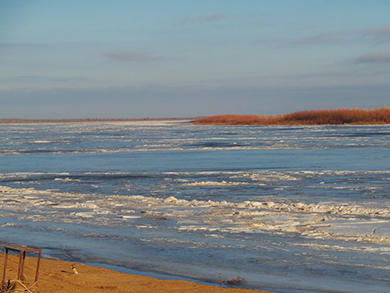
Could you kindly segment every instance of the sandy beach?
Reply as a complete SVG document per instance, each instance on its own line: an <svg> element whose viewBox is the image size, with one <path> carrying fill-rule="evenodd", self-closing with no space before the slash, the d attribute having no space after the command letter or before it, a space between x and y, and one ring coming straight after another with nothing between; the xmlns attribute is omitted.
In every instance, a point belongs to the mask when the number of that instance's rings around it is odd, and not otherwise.
<svg viewBox="0 0 390 293"><path fill-rule="evenodd" d="M117 292L128 293L145 292L149 293L158 292L209 292L213 293L224 292L244 293L257 292L267 292L235 288L229 289L216 286L209 286L186 281L166 280L162 280L154 278L127 274L114 271L109 269L89 266L82 264L76 264L77 275L73 272L71 266L73 263L63 261L55 260L42 259L39 274L38 287L40 293L66 293L70 292L75 293ZM28 281L33 280L36 264L36 258L26 258L25 275ZM17 272L17 258L10 255L8 260L7 279L11 279L15 277ZM0 267L3 268L5 255L1 254Z"/></svg>

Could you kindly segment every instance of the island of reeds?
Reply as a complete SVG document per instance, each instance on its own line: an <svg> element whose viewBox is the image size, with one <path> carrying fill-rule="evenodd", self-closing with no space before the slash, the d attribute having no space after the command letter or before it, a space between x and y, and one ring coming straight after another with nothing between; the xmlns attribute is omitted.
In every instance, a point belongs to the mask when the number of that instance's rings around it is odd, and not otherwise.
<svg viewBox="0 0 390 293"><path fill-rule="evenodd" d="M345 109L327 110L301 111L287 114L267 116L255 115L222 115L206 117L193 120L192 123L196 125L341 125L350 124L354 125L365 124L390 124L390 108L382 108L378 109L365 110L361 109Z"/></svg>

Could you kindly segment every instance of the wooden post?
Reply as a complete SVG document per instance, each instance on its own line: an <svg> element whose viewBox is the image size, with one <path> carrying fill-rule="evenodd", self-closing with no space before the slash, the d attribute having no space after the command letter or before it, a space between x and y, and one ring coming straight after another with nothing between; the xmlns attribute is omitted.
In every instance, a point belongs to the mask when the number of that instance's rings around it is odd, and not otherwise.
<svg viewBox="0 0 390 293"><path fill-rule="evenodd" d="M39 250L37 262L36 273L35 278L35 282L39 281L38 280L38 276L40 264L41 254L41 250Z"/></svg>
<svg viewBox="0 0 390 293"><path fill-rule="evenodd" d="M5 286L6 272L7 263L8 255L8 250L9 249L5 248L5 254L4 263L4 267L2 281L2 287Z"/></svg>

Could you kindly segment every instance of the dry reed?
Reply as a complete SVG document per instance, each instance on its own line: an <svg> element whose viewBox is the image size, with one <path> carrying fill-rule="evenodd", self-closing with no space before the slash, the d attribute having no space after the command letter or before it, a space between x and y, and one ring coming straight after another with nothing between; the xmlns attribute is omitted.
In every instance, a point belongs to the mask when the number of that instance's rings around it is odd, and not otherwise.
<svg viewBox="0 0 390 293"><path fill-rule="evenodd" d="M332 125L351 124L390 124L390 108L381 108L372 110L352 109L320 110L312 111L303 111L281 115L268 116L246 115L226 115L212 116L194 120L192 122L197 125L321 125L328 124Z"/></svg>

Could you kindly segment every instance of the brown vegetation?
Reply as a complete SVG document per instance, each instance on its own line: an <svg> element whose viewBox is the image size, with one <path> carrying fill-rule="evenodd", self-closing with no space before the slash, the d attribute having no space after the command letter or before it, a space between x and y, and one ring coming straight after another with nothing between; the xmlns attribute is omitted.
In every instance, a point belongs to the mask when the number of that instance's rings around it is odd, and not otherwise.
<svg viewBox="0 0 390 293"><path fill-rule="evenodd" d="M325 110L309 111L303 111L281 115L268 116L246 115L224 115L214 116L193 120L192 122L197 125L322 125L327 124L331 125L350 124L390 124L390 108L381 108L372 110L350 109Z"/></svg>

